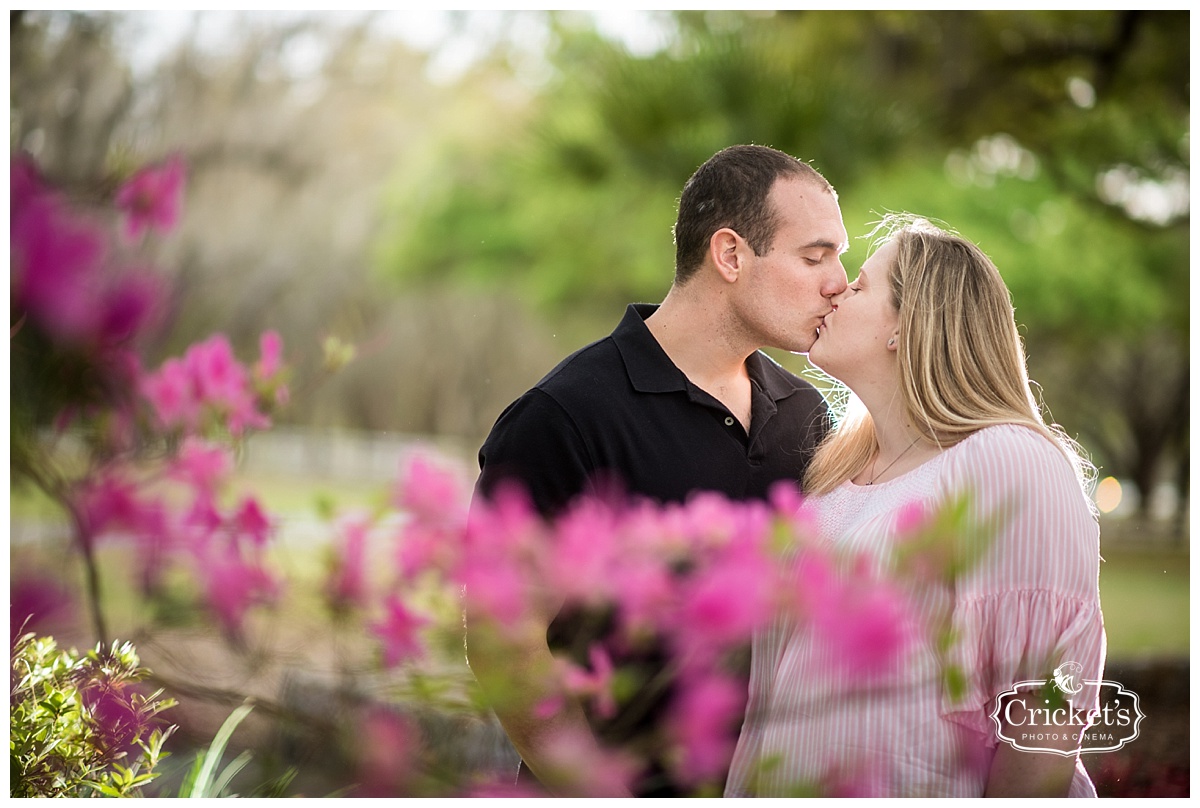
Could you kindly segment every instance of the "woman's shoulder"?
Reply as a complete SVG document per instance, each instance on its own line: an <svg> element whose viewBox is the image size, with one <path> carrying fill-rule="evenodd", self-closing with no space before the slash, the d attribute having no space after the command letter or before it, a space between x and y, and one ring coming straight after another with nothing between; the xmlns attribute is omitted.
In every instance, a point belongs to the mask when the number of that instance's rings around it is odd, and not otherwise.
<svg viewBox="0 0 1200 808"><path fill-rule="evenodd" d="M1062 447L1048 436L1029 426L1014 424L1000 424L980 429L968 436L953 448L953 453L960 462L964 459L973 463L982 463L986 465L1037 462L1041 460L1051 460L1071 467Z"/></svg>
<svg viewBox="0 0 1200 808"><path fill-rule="evenodd" d="M1064 448L1050 437L1027 425L1003 424L983 428L969 436L952 449L945 471L954 488L966 486L977 491L993 493L997 495L1018 493L1036 500L1050 498L1086 499L1085 484Z"/></svg>

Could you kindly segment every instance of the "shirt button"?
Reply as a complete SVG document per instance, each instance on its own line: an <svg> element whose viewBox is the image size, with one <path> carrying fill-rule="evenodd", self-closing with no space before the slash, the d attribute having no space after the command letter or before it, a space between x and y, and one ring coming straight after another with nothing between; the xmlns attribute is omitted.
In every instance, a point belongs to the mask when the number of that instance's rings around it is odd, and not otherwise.
<svg viewBox="0 0 1200 808"><path fill-rule="evenodd" d="M725 426L733 426L736 420L731 416L727 416L725 419Z"/></svg>

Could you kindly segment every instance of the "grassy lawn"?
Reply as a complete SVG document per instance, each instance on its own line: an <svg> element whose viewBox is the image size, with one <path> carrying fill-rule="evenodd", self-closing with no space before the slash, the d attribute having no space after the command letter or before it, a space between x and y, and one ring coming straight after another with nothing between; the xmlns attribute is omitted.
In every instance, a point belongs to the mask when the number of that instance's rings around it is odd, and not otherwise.
<svg viewBox="0 0 1200 808"><path fill-rule="evenodd" d="M1189 656L1190 621L1189 612L1190 557L1186 550L1121 548L1104 550L1105 561L1101 566L1101 598L1108 640L1108 658L1125 659L1173 655Z"/></svg>

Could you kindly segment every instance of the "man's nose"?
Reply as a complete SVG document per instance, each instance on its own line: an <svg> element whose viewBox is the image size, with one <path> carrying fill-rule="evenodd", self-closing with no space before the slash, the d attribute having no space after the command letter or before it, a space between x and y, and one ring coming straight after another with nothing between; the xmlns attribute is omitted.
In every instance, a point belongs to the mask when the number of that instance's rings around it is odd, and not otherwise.
<svg viewBox="0 0 1200 808"><path fill-rule="evenodd" d="M848 285L847 275L840 259L835 262L835 268L830 273L823 291L826 296L831 298L844 292Z"/></svg>

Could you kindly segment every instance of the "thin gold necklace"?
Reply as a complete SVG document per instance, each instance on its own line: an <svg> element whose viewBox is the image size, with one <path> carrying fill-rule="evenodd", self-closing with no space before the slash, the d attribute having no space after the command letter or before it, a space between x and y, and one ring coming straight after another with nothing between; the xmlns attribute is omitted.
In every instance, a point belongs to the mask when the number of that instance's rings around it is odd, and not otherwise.
<svg viewBox="0 0 1200 808"><path fill-rule="evenodd" d="M882 470L877 474L874 473L874 466L878 458L878 454L872 463L872 475L865 484L868 486L872 485L874 481L884 474L904 456L907 454L920 438L919 434L908 447L904 450Z"/></svg>

